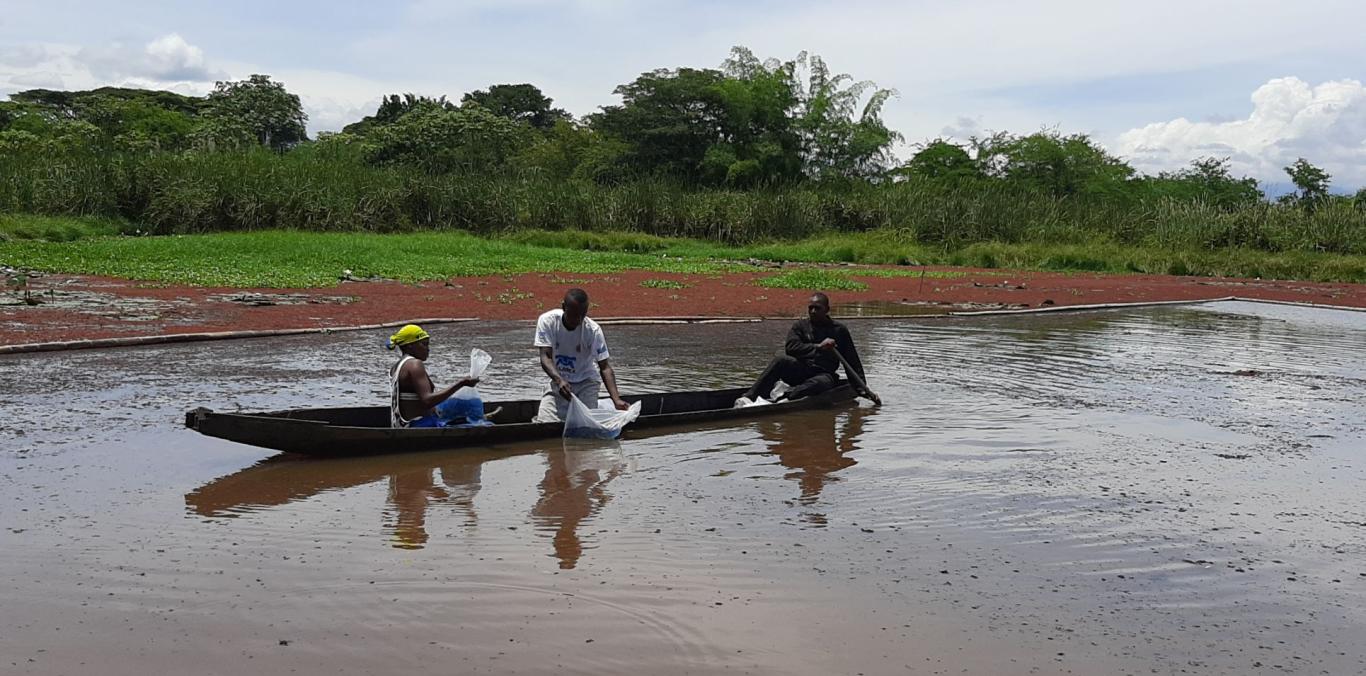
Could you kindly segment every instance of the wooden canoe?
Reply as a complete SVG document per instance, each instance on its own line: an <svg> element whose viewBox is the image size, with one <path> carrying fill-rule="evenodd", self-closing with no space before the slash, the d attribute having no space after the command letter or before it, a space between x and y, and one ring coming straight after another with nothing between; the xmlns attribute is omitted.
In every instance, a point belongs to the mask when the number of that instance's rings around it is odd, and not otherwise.
<svg viewBox="0 0 1366 676"><path fill-rule="evenodd" d="M281 451L310 455L335 457L372 455L483 446L498 443L561 437L564 424L531 422L539 407L539 399L484 403L486 412L501 408L492 427L391 429L388 406L302 409L251 413L220 413L202 407L186 413L186 426L208 436ZM640 417L625 429L623 436L629 438L633 430L686 425L710 421L754 418L851 401L856 395L851 387L843 383L824 393L794 401L736 409L732 403L745 392L745 388L624 396L625 401L643 403Z"/></svg>

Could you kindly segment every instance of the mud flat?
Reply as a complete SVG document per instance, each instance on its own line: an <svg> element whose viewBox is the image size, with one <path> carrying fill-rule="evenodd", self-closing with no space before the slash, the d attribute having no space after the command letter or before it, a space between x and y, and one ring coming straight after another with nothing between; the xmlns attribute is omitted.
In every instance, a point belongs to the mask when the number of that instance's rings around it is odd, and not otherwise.
<svg viewBox="0 0 1366 676"><path fill-rule="evenodd" d="M670 431L608 445L548 443L348 461L299 460L196 435L177 426L186 407L259 408L372 403L383 397L384 336L370 332L0 357L0 672L22 674L393 673L417 668L459 673L639 673L1348 674L1366 671L1366 508L1360 498L1366 477L1366 314L1231 303L1053 315L852 322L883 408L844 407L745 424ZM755 374L783 337L784 321L739 324L610 326L608 336L624 389L636 391L713 387ZM485 396L533 396L539 392L526 321L434 326L434 376L448 381L471 345L495 354Z"/></svg>
<svg viewBox="0 0 1366 676"><path fill-rule="evenodd" d="M334 287L293 289L236 289L173 285L74 275L39 275L28 280L28 298L18 292L0 292L0 346L210 332L317 330L408 321L418 318L471 318L527 321L559 303L567 287L582 286L589 289L597 317L789 317L802 312L810 290L757 286L772 270L689 275L629 270L613 274L530 273L405 284L380 280L345 281ZM831 291L838 310L849 316L907 316L965 311L1034 309L1092 305L1204 300L1236 297L1366 309L1366 284L1329 283L1143 275L1075 274L948 268L826 266L849 276L867 288Z"/></svg>

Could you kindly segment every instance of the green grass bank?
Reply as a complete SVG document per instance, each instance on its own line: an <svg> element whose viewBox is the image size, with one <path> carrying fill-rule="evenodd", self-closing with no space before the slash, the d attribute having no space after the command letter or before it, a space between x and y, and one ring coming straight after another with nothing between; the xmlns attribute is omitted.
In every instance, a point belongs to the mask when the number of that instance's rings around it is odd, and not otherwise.
<svg viewBox="0 0 1366 676"><path fill-rule="evenodd" d="M318 287L335 285L346 271L356 278L377 277L413 282L453 277L537 272L608 273L631 269L672 273L711 273L756 269L741 262L748 260L895 265L938 265L1030 270L1223 276L1341 282L1366 282L1366 256L1298 251L1270 252L1247 248L1179 249L1101 241L1091 243L981 242L954 248L919 244L910 233L889 229L811 236L790 241L736 245L639 233L529 230L481 236L461 231L421 231L405 233L319 232L276 230L160 236L136 236L142 227L104 218L75 218L0 214L0 265L53 272L100 275L165 283L239 287ZM838 289L842 278L856 285L859 278L920 272L887 269L832 272L840 278L821 277L824 284ZM807 271L792 277L776 277L769 285L811 285Z"/></svg>

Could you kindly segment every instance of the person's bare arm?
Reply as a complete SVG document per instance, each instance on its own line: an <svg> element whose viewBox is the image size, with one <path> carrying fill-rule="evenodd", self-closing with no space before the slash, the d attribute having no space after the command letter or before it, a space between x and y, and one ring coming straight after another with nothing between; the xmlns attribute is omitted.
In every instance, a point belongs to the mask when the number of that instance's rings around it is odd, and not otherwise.
<svg viewBox="0 0 1366 676"><path fill-rule="evenodd" d="M629 408L629 404L622 399L618 390L614 370L609 359L602 359L598 364L603 382L615 407L619 410L625 410Z"/></svg>
<svg viewBox="0 0 1366 676"><path fill-rule="evenodd" d="M422 363L416 360L412 360L406 364L400 377L408 386L407 390L418 395L418 402L424 411L429 411L449 398L458 390L463 387L477 385L478 379L465 378L457 383L441 390L433 390L431 380Z"/></svg>
<svg viewBox="0 0 1366 676"><path fill-rule="evenodd" d="M570 398L572 391L567 381L565 381L559 373L554 362L553 351L551 347L545 346L538 348L540 356L540 363L543 370L551 379L553 388L559 395L567 400Z"/></svg>

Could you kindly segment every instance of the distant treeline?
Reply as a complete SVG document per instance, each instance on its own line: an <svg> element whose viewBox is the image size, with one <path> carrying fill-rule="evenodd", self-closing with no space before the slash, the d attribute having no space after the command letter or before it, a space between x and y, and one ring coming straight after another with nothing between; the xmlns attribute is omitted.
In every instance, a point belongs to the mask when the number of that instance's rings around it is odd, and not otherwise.
<svg viewBox="0 0 1366 676"><path fill-rule="evenodd" d="M576 120L531 84L503 84L464 94L458 102L409 94L387 96L372 116L309 140L300 99L264 74L218 85L206 98L117 87L75 92L30 89L0 103L0 211L119 217L159 233L268 228L389 231L416 228L455 228L485 232L520 228L626 230L740 242L889 227L946 248L981 241L1083 242L1097 240L1168 246L1366 253L1366 189L1350 197L1329 194L1329 175L1303 159L1285 169L1298 191L1272 202L1251 178L1232 176L1226 158L1197 158L1184 170L1144 176L1082 134L1043 131L1025 135L998 133L960 143L942 139L921 143L908 161L898 162L891 149L902 137L882 123L881 107L895 92L830 72L820 58L803 54L790 61L762 60L737 47L719 69L676 68L651 71L614 90L621 102Z"/></svg>

